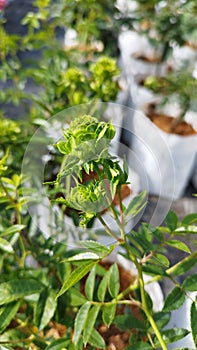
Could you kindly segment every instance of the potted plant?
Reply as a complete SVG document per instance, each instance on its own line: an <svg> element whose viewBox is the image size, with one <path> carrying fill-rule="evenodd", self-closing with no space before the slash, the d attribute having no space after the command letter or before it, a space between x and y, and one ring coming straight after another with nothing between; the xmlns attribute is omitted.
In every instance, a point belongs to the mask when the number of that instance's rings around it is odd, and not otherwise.
<svg viewBox="0 0 197 350"><path fill-rule="evenodd" d="M186 299L191 297L188 293L196 290L196 273L185 276L196 264L196 248L190 251L187 245L178 239L178 235L183 236L196 233L197 214L189 214L179 222L176 214L170 211L165 220L166 226L153 227L143 222L139 229L125 232L125 223L145 206L146 194L142 193L135 197L126 207L122 205L120 188L127 182L127 168L126 163L121 167L119 163L109 152L109 146L116 130L111 123L101 122L91 116L83 115L75 119L65 133L65 139L58 142L57 146L62 156L62 166L55 181L55 186L60 186L64 195L59 201L67 206L79 209L81 213L81 224L84 228L94 216L100 220L107 235L113 238L113 242L108 246L100 243L99 239L78 241L72 249L68 245L65 229L57 225L57 234L61 233L61 241L57 242L54 236L46 239L36 227L28 213L26 203L39 200L33 189L22 186L24 178L16 174L10 177L7 161L8 154L2 157L0 166L1 176L1 225L0 248L2 252L1 258L0 309L0 344L3 349L70 349L92 349L122 346L123 349L145 348L150 349L167 349L169 344L191 334L196 347L196 301L192 298L190 329L167 327L171 311L179 309ZM155 286L155 281L163 282L166 278L173 282L174 287L165 298L160 310L153 308L154 301L151 293L146 290L148 286ZM111 211L119 228L116 232L108 227L108 223L102 219L101 212L104 207ZM186 252L184 258L171 265L166 251L168 247ZM99 176L86 186L79 182L82 169L89 173L93 168ZM68 193L64 185L67 176L75 177L75 185ZM113 205L112 200L116 189L120 197L118 212ZM118 248L119 260L113 263L109 259L114 251L115 256ZM131 276L126 273L126 282L122 265L133 272ZM30 178L34 181L36 174ZM105 271L106 259L108 262ZM148 281L145 275L149 275Z"/></svg>

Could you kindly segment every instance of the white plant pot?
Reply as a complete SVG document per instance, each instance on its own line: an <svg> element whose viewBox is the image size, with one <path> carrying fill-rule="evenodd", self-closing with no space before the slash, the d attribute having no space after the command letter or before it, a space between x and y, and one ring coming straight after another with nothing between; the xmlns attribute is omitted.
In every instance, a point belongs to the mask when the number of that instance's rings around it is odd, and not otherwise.
<svg viewBox="0 0 197 350"><path fill-rule="evenodd" d="M192 300L187 297L184 303L179 309L172 312L171 315L171 319L169 323L166 328L173 328L175 327L189 329L187 330L191 331L190 322L190 311ZM194 350L195 346L191 334L188 335L182 339L167 346L169 350L173 350L176 348L188 348L192 350ZM190 293L190 297L194 300L197 295L197 292L192 292L194 293Z"/></svg>
<svg viewBox="0 0 197 350"><path fill-rule="evenodd" d="M163 63L151 63L137 58L138 54L140 55L154 57L155 55L159 56L161 53L160 49L155 49L150 43L145 35L141 35L134 31L123 31L119 36L119 46L121 54L122 68L130 82L134 81L138 82L143 79L144 79L149 75L161 75L165 74L166 70L166 65Z"/></svg>
<svg viewBox="0 0 197 350"><path fill-rule="evenodd" d="M181 197L191 177L194 168L195 160L195 153L197 149L197 135L184 137L172 134L167 134L158 128L142 113L136 112L135 111L132 120L131 118L132 142L131 148L139 162L142 165L141 170L137 169L134 164L134 170L138 172L140 179L146 178L148 185L148 192L155 195L164 197L173 200ZM140 190L144 189L140 184ZM141 179L141 185L143 182Z"/></svg>

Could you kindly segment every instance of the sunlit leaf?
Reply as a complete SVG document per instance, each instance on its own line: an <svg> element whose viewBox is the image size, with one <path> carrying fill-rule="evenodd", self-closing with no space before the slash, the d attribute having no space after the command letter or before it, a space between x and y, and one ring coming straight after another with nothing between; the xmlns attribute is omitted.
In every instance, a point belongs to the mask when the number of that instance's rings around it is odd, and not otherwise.
<svg viewBox="0 0 197 350"><path fill-rule="evenodd" d="M4 251L4 252L13 254L14 252L12 245L6 240L0 237L0 250Z"/></svg>
<svg viewBox="0 0 197 350"><path fill-rule="evenodd" d="M89 300L93 300L93 295L95 282L96 270L96 266L94 266L89 274L85 284L85 294L88 299Z"/></svg>
<svg viewBox="0 0 197 350"><path fill-rule="evenodd" d="M93 329L89 339L89 343L93 346L100 349L106 349L106 345L104 340L97 330L95 329Z"/></svg>
<svg viewBox="0 0 197 350"><path fill-rule="evenodd" d="M112 264L109 270L110 275L109 282L109 286L108 284L110 295L114 298L116 298L119 292L120 286L119 276L119 272L118 267L116 263Z"/></svg>
<svg viewBox="0 0 197 350"><path fill-rule="evenodd" d="M5 282L0 284L0 305L5 304L10 302L24 297L28 295L30 295L41 292L44 286L39 281L32 279L17 279L15 280L10 280L9 282Z"/></svg>
<svg viewBox="0 0 197 350"><path fill-rule="evenodd" d="M191 253L191 252L188 246L183 242L176 240L169 240L165 242L167 243L166 244L177 249L190 253Z"/></svg>
<svg viewBox="0 0 197 350"><path fill-rule="evenodd" d="M63 284L58 294L57 293L57 297L61 296L63 294L73 286L87 274L96 263L96 261L94 260L87 260L86 262L82 262L66 279Z"/></svg>
<svg viewBox="0 0 197 350"><path fill-rule="evenodd" d="M44 289L41 293L39 297L38 301L36 305L34 319L35 324L38 328L40 330L44 329L45 327L49 322L53 316L56 309L57 304L55 291L51 290Z"/></svg>
<svg viewBox="0 0 197 350"><path fill-rule="evenodd" d="M74 328L74 343L77 344L82 333L86 322L87 316L88 318L88 313L91 306L92 305L88 302L84 303L79 310L75 319Z"/></svg>
<svg viewBox="0 0 197 350"><path fill-rule="evenodd" d="M101 305L99 304L93 306L91 306L93 307L89 310L87 318L86 317L86 322L84 327L83 338L83 342L85 346L88 342L92 333L97 317L101 307Z"/></svg>
<svg viewBox="0 0 197 350"><path fill-rule="evenodd" d="M114 303L110 303L112 304L108 304L104 305L103 309L102 316L103 321L107 327L109 327L113 321L115 316L116 310L116 304Z"/></svg>

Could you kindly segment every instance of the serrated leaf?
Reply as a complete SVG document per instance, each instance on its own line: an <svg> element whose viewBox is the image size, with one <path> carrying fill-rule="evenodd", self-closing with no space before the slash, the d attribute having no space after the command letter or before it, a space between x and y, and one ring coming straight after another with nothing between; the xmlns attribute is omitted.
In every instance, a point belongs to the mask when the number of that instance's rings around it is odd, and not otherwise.
<svg viewBox="0 0 197 350"><path fill-rule="evenodd" d="M146 326L144 322L138 319L132 314L126 314L124 315L117 315L115 318L113 323L120 329L125 331L131 329L131 324L132 326L132 328L135 329L143 331L146 331Z"/></svg>
<svg viewBox="0 0 197 350"><path fill-rule="evenodd" d="M105 296L107 291L108 284L110 276L110 274L109 270L108 270L102 279L99 285L98 289L97 294L99 301L103 301L105 300Z"/></svg>
<svg viewBox="0 0 197 350"><path fill-rule="evenodd" d="M56 309L57 303L56 299L55 298L55 292L52 290L50 290L44 289L41 293L39 297L38 301L36 305L34 317L34 321L39 330L43 330L45 327L49 322L53 316Z"/></svg>
<svg viewBox="0 0 197 350"><path fill-rule="evenodd" d="M192 333L193 340L196 347L197 347L197 302L193 302L191 306L190 313L190 321Z"/></svg>
<svg viewBox="0 0 197 350"><path fill-rule="evenodd" d="M193 274L187 277L184 281L182 287L186 290L191 292L196 291L197 291L197 273L195 274Z"/></svg>
<svg viewBox="0 0 197 350"><path fill-rule="evenodd" d="M86 248L91 251L95 253L101 253L99 254L109 253L110 249L107 247L95 241L89 240L85 241L80 242L80 246L81 245L85 248Z"/></svg>
<svg viewBox="0 0 197 350"><path fill-rule="evenodd" d="M183 242L176 240L169 240L165 242L167 243L166 244L177 249L184 251L188 253L192 253L191 252L188 246Z"/></svg>
<svg viewBox="0 0 197 350"><path fill-rule="evenodd" d="M57 297L61 296L63 294L73 286L87 274L96 263L96 261L92 260L90 261L82 262L66 279L63 284L60 290L57 295Z"/></svg>
<svg viewBox="0 0 197 350"><path fill-rule="evenodd" d="M187 329L179 328L174 328L172 329L168 329L161 332L162 337L165 343L168 344L172 343L181 339L188 335L190 333ZM156 338L155 343L154 341L155 347L160 347L160 344Z"/></svg>
<svg viewBox="0 0 197 350"><path fill-rule="evenodd" d="M88 302L84 303L79 310L75 319L74 328L74 344L77 344L82 333L85 325L89 310L91 306L92 305Z"/></svg>
<svg viewBox="0 0 197 350"><path fill-rule="evenodd" d="M101 307L101 305L97 304L98 305L94 305L89 311L88 314L84 328L83 337L83 342L85 346L88 342L95 324L97 317Z"/></svg>
<svg viewBox="0 0 197 350"><path fill-rule="evenodd" d="M80 253L64 260L61 261L64 262L66 261L69 262L79 261L88 260L96 260L100 259L99 255L96 254L91 252L83 252L85 253Z"/></svg>
<svg viewBox="0 0 197 350"><path fill-rule="evenodd" d="M96 266L94 266L89 274L85 284L85 294L88 300L93 300L93 295L95 282L96 270Z"/></svg>
<svg viewBox="0 0 197 350"><path fill-rule="evenodd" d="M41 292L42 291L44 287L39 281L32 279L15 279L17 280L12 280L8 282L1 283L0 286L0 305L2 305L13 301L24 297L28 295L30 295Z"/></svg>
<svg viewBox="0 0 197 350"><path fill-rule="evenodd" d="M109 289L110 295L113 297L111 298L116 298L119 292L120 288L119 274L119 270L117 264L115 263L110 267L109 272L110 274L108 287Z"/></svg>
<svg viewBox="0 0 197 350"><path fill-rule="evenodd" d="M144 203L144 200L146 196L146 191L144 191L142 192L133 198L125 210L124 215L126 219L130 218L135 216L142 210L146 203Z"/></svg>
<svg viewBox="0 0 197 350"><path fill-rule="evenodd" d="M110 304L108 304L104 305L103 309L102 316L103 321L107 327L109 327L113 321L115 316L116 310L116 304L114 303Z"/></svg>
<svg viewBox="0 0 197 350"><path fill-rule="evenodd" d="M45 350L67 350L67 346L68 347L70 343L70 339L66 338L59 338L61 339L57 339L51 342L51 344L47 346Z"/></svg>
<svg viewBox="0 0 197 350"><path fill-rule="evenodd" d="M0 333L2 333L7 327L10 323L17 312L21 303L19 301L17 302L12 302L0 308Z"/></svg>
<svg viewBox="0 0 197 350"><path fill-rule="evenodd" d="M185 298L185 295L183 291L180 287L176 286L168 295L164 303L163 310L164 311L170 311L178 309L184 302Z"/></svg>
<svg viewBox="0 0 197 350"><path fill-rule="evenodd" d="M195 265L197 264L197 253L195 250L195 252L188 256L184 259L168 269L166 272L170 275L175 276L179 276L186 273L188 271Z"/></svg>
<svg viewBox="0 0 197 350"><path fill-rule="evenodd" d="M95 329L93 329L90 337L89 340L90 345L91 345L97 348L102 349L106 349L106 345L104 340L97 330Z"/></svg>
<svg viewBox="0 0 197 350"><path fill-rule="evenodd" d="M7 253L13 254L14 252L12 245L6 240L0 237L0 250L1 250Z"/></svg>
<svg viewBox="0 0 197 350"><path fill-rule="evenodd" d="M170 211L169 211L165 219L165 222L167 226L170 230L172 233L177 227L178 222L178 218L177 215L174 213L176 212Z"/></svg>

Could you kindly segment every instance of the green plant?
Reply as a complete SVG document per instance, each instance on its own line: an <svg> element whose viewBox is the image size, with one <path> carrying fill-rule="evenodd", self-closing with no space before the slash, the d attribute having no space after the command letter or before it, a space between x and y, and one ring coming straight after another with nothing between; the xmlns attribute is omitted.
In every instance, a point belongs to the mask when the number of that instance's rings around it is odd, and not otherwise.
<svg viewBox="0 0 197 350"><path fill-rule="evenodd" d="M114 327L128 334L127 348L167 349L168 344L180 339L190 333L187 329L167 328L171 311L179 308L187 298L191 298L191 331L196 346L196 302L188 293L197 290L197 273L186 275L197 264L195 244L192 252L179 238L196 233L197 213L188 215L179 222L176 214L171 211L166 215L165 226L153 227L143 222L138 230L125 231L126 222L139 213L146 203L146 193L140 193L125 207L121 197L121 186L128 181L126 160L121 168L118 160L109 154L109 145L115 134L114 126L88 115L82 115L74 120L64 132L64 139L57 143L57 148L62 156L62 165L53 186L63 195L54 201L69 207L79 209L81 216L81 225L86 233L86 224L94 217L101 221L106 235L110 235L113 242L108 247L95 240L81 240L75 248L69 248L65 234L65 228L57 226L57 234L61 233L62 240L56 243L55 236L46 239L36 227L27 210L27 203L34 202L39 204L39 198L29 186L20 186L25 180L29 185L29 180L20 175L14 174L10 177L7 163L8 153L4 154L0 163L1 178L0 183L0 247L1 253L0 300L0 343L3 349L58 349L81 350L86 346L90 349L107 348L100 328L102 324L107 328ZM151 279L148 283L168 279L174 284L174 288L165 298L163 309L159 313L153 310L152 301L145 288L144 274L150 275ZM123 256L135 265L137 273L124 290L120 289L120 271L116 263L111 263L107 272L101 264L118 248ZM184 258L172 265L168 259L167 248L169 247L185 252ZM101 216L103 208L107 209L115 219L118 225L118 231L111 229ZM97 175L85 186L81 181L82 170L88 174L94 171ZM113 205L113 198L116 191L119 196L119 207ZM69 178L74 180L73 187L69 189L68 184L72 183ZM116 311L123 308L124 312L116 315ZM132 309L138 310L137 315Z"/></svg>
<svg viewBox="0 0 197 350"><path fill-rule="evenodd" d="M145 79L144 86L150 89L157 94L159 94L164 97L161 102L163 105L170 101L173 95L177 100L179 104L180 108L180 114L178 118L180 122L183 120L187 111L191 108L195 108L195 92L197 84L195 77L194 77L190 68L182 67L182 69L170 72L163 77L150 76Z"/></svg>
<svg viewBox="0 0 197 350"><path fill-rule="evenodd" d="M179 0L173 1L167 0L165 3L160 0L150 0L152 1L136 0L136 7L130 15L130 25L136 30L143 35L146 35L148 39L155 47L160 49L161 53L160 58L161 61L165 61L171 53L174 45L182 46L188 43L191 38L196 36L196 2L193 0L188 0L183 2Z"/></svg>

